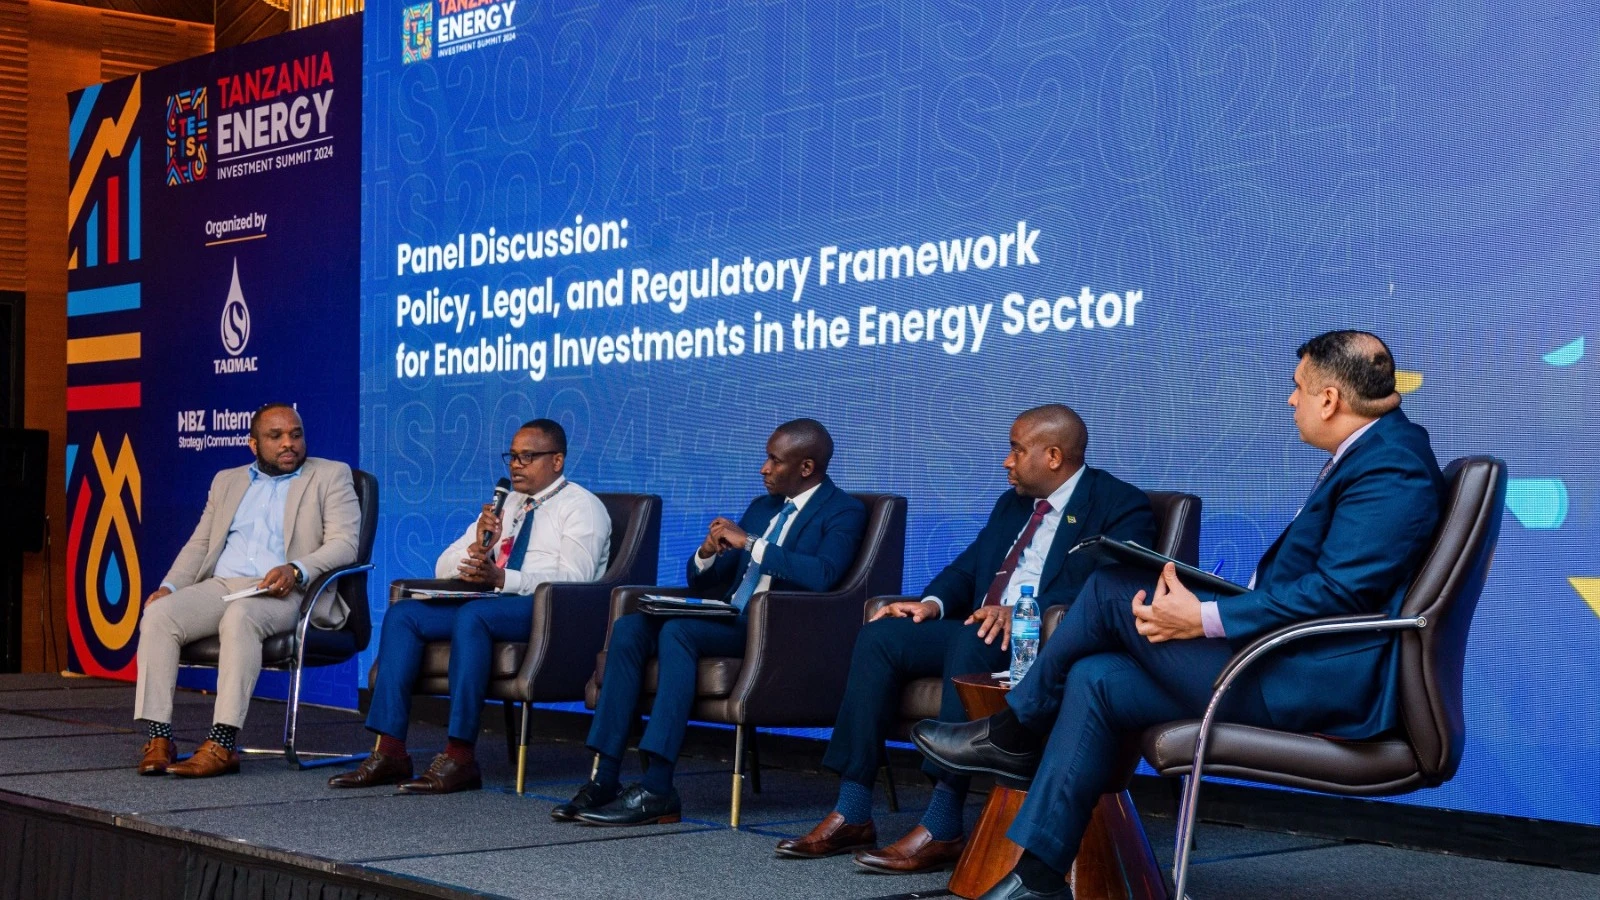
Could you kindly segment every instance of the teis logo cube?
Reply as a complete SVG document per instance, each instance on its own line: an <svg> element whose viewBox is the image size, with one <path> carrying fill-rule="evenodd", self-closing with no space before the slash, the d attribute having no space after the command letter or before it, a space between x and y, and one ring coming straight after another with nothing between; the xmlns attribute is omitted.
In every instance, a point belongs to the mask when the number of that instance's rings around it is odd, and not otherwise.
<svg viewBox="0 0 1600 900"><path fill-rule="evenodd" d="M165 139L166 145L166 184L170 186L204 181L209 168L207 144L209 125L207 88L201 87L168 96Z"/></svg>
<svg viewBox="0 0 1600 900"><path fill-rule="evenodd" d="M407 64L432 58L433 52L433 5L431 1L403 8L403 40L402 63Z"/></svg>

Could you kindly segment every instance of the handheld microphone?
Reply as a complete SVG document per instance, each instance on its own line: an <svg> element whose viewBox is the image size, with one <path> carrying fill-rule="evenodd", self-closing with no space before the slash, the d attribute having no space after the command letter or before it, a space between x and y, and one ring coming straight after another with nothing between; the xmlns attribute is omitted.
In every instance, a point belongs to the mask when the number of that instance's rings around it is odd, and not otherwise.
<svg viewBox="0 0 1600 900"><path fill-rule="evenodd" d="M493 510L495 516L499 517L502 513L505 504L510 491L511 483L509 479L502 477L496 484L494 491ZM486 550L489 546L493 537L492 533L486 531L483 536L481 546Z"/></svg>

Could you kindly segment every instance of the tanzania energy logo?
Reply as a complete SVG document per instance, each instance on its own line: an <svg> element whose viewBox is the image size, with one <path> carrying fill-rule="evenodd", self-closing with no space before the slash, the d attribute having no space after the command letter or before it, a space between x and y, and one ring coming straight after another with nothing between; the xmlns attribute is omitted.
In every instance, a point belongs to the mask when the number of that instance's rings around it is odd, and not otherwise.
<svg viewBox="0 0 1600 900"><path fill-rule="evenodd" d="M233 263L232 281L223 307L220 326L221 343L230 358L214 360L215 374L227 374L257 370L257 356L243 357L239 355L247 348L250 335L250 313L240 286L237 259Z"/></svg>
<svg viewBox="0 0 1600 900"><path fill-rule="evenodd" d="M208 170L207 141L209 130L207 88L201 87L168 96L167 105L166 134L166 184L170 186L204 180Z"/></svg>
<svg viewBox="0 0 1600 900"><path fill-rule="evenodd" d="M403 40L402 63L407 64L432 58L433 52L433 5L431 1L403 8Z"/></svg>

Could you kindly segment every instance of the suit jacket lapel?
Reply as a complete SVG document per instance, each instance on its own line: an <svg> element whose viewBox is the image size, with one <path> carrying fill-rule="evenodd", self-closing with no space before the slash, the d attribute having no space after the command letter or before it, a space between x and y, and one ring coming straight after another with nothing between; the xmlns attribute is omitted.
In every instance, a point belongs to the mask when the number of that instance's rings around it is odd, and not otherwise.
<svg viewBox="0 0 1600 900"><path fill-rule="evenodd" d="M1068 551L1079 542L1092 505L1092 498L1097 485L1098 471L1086 467L1083 475L1068 501L1050 548L1041 574L1039 591L1043 591L1061 571Z"/></svg>
<svg viewBox="0 0 1600 900"><path fill-rule="evenodd" d="M212 522L211 547L213 560L220 553L244 495L248 488L250 480L249 469L247 467L234 470L224 482L222 495L219 499Z"/></svg>
<svg viewBox="0 0 1600 900"><path fill-rule="evenodd" d="M286 558L292 559L295 555L291 549L295 525L301 501L313 476L308 458L302 469L300 476L292 479L286 497L283 524L283 539Z"/></svg>
<svg viewBox="0 0 1600 900"><path fill-rule="evenodd" d="M833 492L837 489L825 475L823 480L815 493L806 504L796 515L794 522L789 528L788 535L797 539L803 530L829 500ZM795 545L792 540L790 545L783 545L786 549ZM774 543L778 542L774 535Z"/></svg>

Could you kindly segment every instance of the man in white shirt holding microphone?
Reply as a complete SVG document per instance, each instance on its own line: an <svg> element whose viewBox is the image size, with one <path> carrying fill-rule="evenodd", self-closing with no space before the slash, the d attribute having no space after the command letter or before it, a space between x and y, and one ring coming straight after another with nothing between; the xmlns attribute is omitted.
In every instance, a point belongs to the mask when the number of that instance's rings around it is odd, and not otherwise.
<svg viewBox="0 0 1600 900"><path fill-rule="evenodd" d="M595 582L608 567L611 522L604 505L594 494L563 476L567 443L564 428L552 419L536 419L521 426L504 456L509 469L509 495L497 488L496 503L486 503L479 519L437 559L435 576L455 580L498 596L476 599L410 599L392 606L384 618L367 727L379 735L377 747L357 769L329 779L331 788L356 788L398 783L403 793L438 794L482 788L482 777L473 752L489 677L492 646L495 641L525 641L530 633L533 590L543 582ZM417 778L405 744L411 696L428 641L451 641L449 676L451 707L447 746Z"/></svg>

